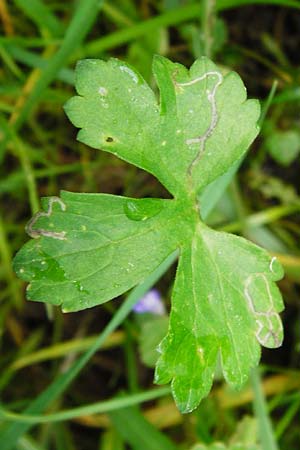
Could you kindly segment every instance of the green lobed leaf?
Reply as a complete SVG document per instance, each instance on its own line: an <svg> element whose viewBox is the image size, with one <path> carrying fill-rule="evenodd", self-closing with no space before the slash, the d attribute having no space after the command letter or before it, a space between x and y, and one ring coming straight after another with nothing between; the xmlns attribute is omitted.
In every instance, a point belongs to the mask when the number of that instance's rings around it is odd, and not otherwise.
<svg viewBox="0 0 300 450"><path fill-rule="evenodd" d="M260 108L257 100L246 100L246 90L240 77L234 72L224 75L217 66L205 57L196 60L190 69L161 57L156 57L154 61L153 70L160 88L161 102L161 111L160 136L165 147L164 157L178 180L186 179L186 190L200 192L203 188L228 170L235 162L241 158L258 133L257 121L260 113Z"/></svg>
<svg viewBox="0 0 300 450"><path fill-rule="evenodd" d="M27 226L28 233L35 239L26 244L15 257L14 266L19 277L30 283L27 290L27 299L62 305L64 311L76 311L103 303L129 290L157 268L175 250L179 250L179 260L174 288L168 333L159 347L160 355L156 368L156 383L171 383L175 401L182 412L192 411L210 390L219 356L225 378L232 386L239 387L245 382L252 367L258 364L261 345L274 349L282 344L283 333L279 313L284 307L275 282L284 275L280 264L263 250L242 238L209 229L201 220L201 194L205 194L212 182L235 167L258 132L257 121L260 107L256 101L246 99L246 90L238 75L233 73L225 74L207 58L199 58L189 70L162 57L155 57L153 69L160 92L160 105L154 94L139 74L126 64L114 59L108 61L88 60L80 62L76 69L76 88L79 95L70 100L64 108L74 125L80 128L78 139L90 146L110 152L156 176L174 196L173 200L151 199L133 199L104 194L80 194L61 192L61 198L51 197L43 201L44 211L34 216Z"/></svg>
<svg viewBox="0 0 300 450"><path fill-rule="evenodd" d="M260 112L259 103L255 100L246 100L246 90L239 76L232 72L225 76L208 58L201 58L195 62L189 71L183 66L156 55L153 65L153 71L160 89L160 109L152 91L140 75L129 65L115 59L110 59L107 63L99 60L83 60L78 63L76 69L76 88L79 96L74 97L65 105L65 110L73 124L80 129L78 139L90 146L110 152L131 163L155 175L173 195L184 195L188 190L198 191L227 171L234 162L241 158L258 132L257 120Z"/></svg>
<svg viewBox="0 0 300 450"><path fill-rule="evenodd" d="M161 140L158 135L158 131L160 118L159 107L154 94L141 75L125 62L115 59L111 59L107 62L99 60L85 60L77 62L76 71L76 89L79 95L70 99L65 106L65 111L72 122L76 127L81 128L77 137L80 141L92 147L109 152L153 174L173 193L177 193L182 180L178 183L164 159L162 154L164 149L161 145Z"/></svg>
<svg viewBox="0 0 300 450"><path fill-rule="evenodd" d="M166 259L176 247L174 232L170 237L167 225L174 215L172 203L168 200L154 199L133 199L103 194L78 194L62 191L61 198L53 197L43 199L44 213L38 213L28 231L37 238L27 243L19 252L14 260L14 268L19 277L31 283L26 290L28 300L42 301L62 306L65 312L85 309L105 302L125 292L140 282Z"/></svg>
<svg viewBox="0 0 300 450"><path fill-rule="evenodd" d="M167 335L160 345L161 356L157 363L155 379L156 383L166 383L171 381L174 395L180 410L184 412L191 412L198 404L200 399L207 395L212 385L218 353L220 353L223 372L227 382L239 389L247 379L250 369L258 363L260 355L260 344L266 347L275 348L281 345L283 336L281 321L278 314L283 308L280 292L273 282L281 278L283 274L281 266L275 258L271 259L265 251L242 238L225 233L216 232L199 223L196 228L193 240L181 249L173 295L169 330Z"/></svg>

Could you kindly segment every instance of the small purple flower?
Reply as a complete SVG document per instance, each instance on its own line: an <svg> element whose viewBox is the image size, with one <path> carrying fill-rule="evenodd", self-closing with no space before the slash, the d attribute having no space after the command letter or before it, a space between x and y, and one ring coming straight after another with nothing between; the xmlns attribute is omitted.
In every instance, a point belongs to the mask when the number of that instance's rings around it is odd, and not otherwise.
<svg viewBox="0 0 300 450"><path fill-rule="evenodd" d="M166 313L164 305L162 301L162 298L159 291L155 289L152 289L146 293L138 302L133 308L133 311L138 314L146 313L150 313L158 315L163 315Z"/></svg>

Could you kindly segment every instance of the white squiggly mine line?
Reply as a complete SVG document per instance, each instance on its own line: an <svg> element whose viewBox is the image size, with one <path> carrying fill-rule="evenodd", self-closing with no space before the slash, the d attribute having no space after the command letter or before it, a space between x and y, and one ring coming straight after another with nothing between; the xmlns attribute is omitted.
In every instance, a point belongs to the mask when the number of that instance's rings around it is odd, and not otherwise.
<svg viewBox="0 0 300 450"><path fill-rule="evenodd" d="M40 228L34 229L32 228L40 217L50 217L53 211L53 204L57 202L60 206L62 211L66 211L66 204L58 197L54 196L49 198L48 208L47 212L40 212L36 213L28 223L25 228L25 230L29 236L36 239L41 236L50 237L55 239L64 240L66 239L65 235L66 233L65 231L59 232L51 231Z"/></svg>
<svg viewBox="0 0 300 450"><path fill-rule="evenodd" d="M275 273L273 269L273 265L277 259L275 256L273 257L272 257L269 267L271 272L274 273Z"/></svg>
<svg viewBox="0 0 300 450"><path fill-rule="evenodd" d="M280 335L282 331L282 324L279 316L274 309L273 304L272 295L270 291L269 285L265 275L260 273L254 273L249 276L246 280L245 285L244 292L249 308L253 314L256 319L256 322L258 325L255 335L260 344L264 346L269 343L272 337L276 347L280 347L281 343ZM254 301L249 291L250 286L254 279L254 277L261 277L265 284L268 298L270 305L269 309L265 312L260 312L255 309ZM267 332L265 335L261 334L264 330L265 332L266 325L261 318L265 318L267 323ZM272 322L272 318L276 320L277 323L276 330Z"/></svg>
<svg viewBox="0 0 300 450"><path fill-rule="evenodd" d="M200 147L195 157L191 163L188 169L188 173L191 174L192 170L195 165L199 160L204 151L206 142L213 132L217 124L218 120L218 115L216 101L216 95L218 87L220 86L223 80L222 74L216 71L208 71L201 76L189 82L181 83L175 82L176 86L183 87L190 86L202 81L206 79L211 76L217 77L217 81L212 90L206 90L207 98L211 107L211 120L209 125L207 129L203 135L195 138L191 138L186 140L186 145L191 145L196 143L200 143Z"/></svg>

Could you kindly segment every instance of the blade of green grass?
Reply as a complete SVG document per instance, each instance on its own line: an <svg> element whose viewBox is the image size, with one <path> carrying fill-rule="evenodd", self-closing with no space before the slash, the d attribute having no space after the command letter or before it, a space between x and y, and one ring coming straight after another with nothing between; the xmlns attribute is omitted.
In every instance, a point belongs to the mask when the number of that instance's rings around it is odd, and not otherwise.
<svg viewBox="0 0 300 450"><path fill-rule="evenodd" d="M21 292L19 288L19 282L17 279L15 274L12 269L12 255L7 234L5 222L0 215L0 250L1 260L6 278L7 280L11 296L13 302L16 307L20 307L23 302Z"/></svg>
<svg viewBox="0 0 300 450"><path fill-rule="evenodd" d="M35 177L34 172L31 161L24 143L17 135L12 127L10 127L4 117L0 116L0 125L9 138L13 141L15 152L19 160L24 174L24 178L26 182L29 197L29 201L31 209L32 214L35 214L39 209L39 197Z"/></svg>
<svg viewBox="0 0 300 450"><path fill-rule="evenodd" d="M157 28L177 25L186 21L200 17L201 9L199 3L193 4L173 9L167 12L136 24L122 29L101 38L95 40L85 45L80 52L75 52L72 56L72 61L89 56L98 56L102 53L113 48L123 45L142 36L155 31ZM220 11L245 5L264 4L271 4L280 5L293 8L300 9L300 3L296 0L218 0L216 4L216 11Z"/></svg>
<svg viewBox="0 0 300 450"><path fill-rule="evenodd" d="M262 128L263 123L271 105L273 101L275 94L277 90L278 84L278 80L275 80L273 81L271 89L267 98L263 104L262 110L259 121L258 125Z"/></svg>
<svg viewBox="0 0 300 450"><path fill-rule="evenodd" d="M38 362L59 358L65 356L71 352L81 352L88 349L93 345L97 338L97 336L90 336L84 338L78 339L74 339L67 341L61 342L45 348L38 350L33 353L27 354L18 358L16 358L9 368L12 370L19 370L29 365L35 364ZM124 340L124 334L120 331L113 334L112 333L109 337L102 345L102 349L110 349L121 344ZM0 384L1 387L1 381Z"/></svg>
<svg viewBox="0 0 300 450"><path fill-rule="evenodd" d="M64 27L46 5L44 1L38 0L14 0L14 2L24 13L27 16L42 30L45 29L53 36L59 36L63 34Z"/></svg>
<svg viewBox="0 0 300 450"><path fill-rule="evenodd" d="M80 417L94 414L105 413L113 411L156 399L172 393L170 387L158 388L136 394L133 394L118 398L114 398L110 400L95 403L62 411L56 413L41 415L23 414L19 414L0 408L0 418L20 424L31 425L43 423L58 422L64 421ZM1 450L6 449L5 445L1 447ZM3 445L1 439L0 442Z"/></svg>
<svg viewBox="0 0 300 450"><path fill-rule="evenodd" d="M91 28L102 5L103 0L81 0L76 10L69 26L67 30L61 46L55 55L47 61L47 65L42 69L39 77L33 89L29 94L24 103L22 108L18 113L14 121L13 125L16 131L26 122L28 116L35 105L42 97L43 92L47 87L55 78L60 69L62 68L74 50L75 47L80 45ZM2 140L0 148L0 153L2 153L9 139L9 135L5 132L5 136Z"/></svg>
<svg viewBox="0 0 300 450"><path fill-rule="evenodd" d="M166 435L159 431L151 424L146 420L137 407L132 407L113 411L109 415L110 419L112 422L113 426L126 443L130 444L133 450L174 450L178 449Z"/></svg>
<svg viewBox="0 0 300 450"><path fill-rule="evenodd" d="M25 48L30 48L32 47L37 48L55 45L60 45L62 42L60 38L44 37L12 36L0 36L0 44L10 45L10 44L14 45L18 45Z"/></svg>
<svg viewBox="0 0 300 450"><path fill-rule="evenodd" d="M166 260L157 270L140 285L133 289L111 320L88 351L78 359L70 369L65 373L59 376L25 409L24 414L38 414L44 410L65 391L70 384L85 366L90 359L103 344L108 337L123 321L131 311L134 305L161 277L176 259L176 254L172 253ZM15 423L0 431L0 446L1 450L8 450L13 448L16 444L19 438L30 429L32 425L27 423Z"/></svg>
<svg viewBox="0 0 300 450"><path fill-rule="evenodd" d="M213 35L213 31L215 24L216 16L215 11L216 13L216 0L202 0L201 17L201 21L203 33L204 49L204 55L211 59L212 59L213 55L212 54L214 38Z"/></svg>
<svg viewBox="0 0 300 450"><path fill-rule="evenodd" d="M0 58L1 58L3 62L15 76L21 80L23 76L23 74L19 67L17 65L14 60L9 53L4 45L0 45Z"/></svg>
<svg viewBox="0 0 300 450"><path fill-rule="evenodd" d="M128 26L134 25L133 24L133 22L131 18L130 18L126 15L117 7L111 3L107 2L103 4L103 12L109 19L113 21L115 25Z"/></svg>
<svg viewBox="0 0 300 450"><path fill-rule="evenodd" d="M33 89L28 96L16 120L15 125L16 129L20 128L26 120L32 109L42 96L44 90L55 78L57 73L64 65L76 47L80 45L90 30L102 5L103 0L81 0L76 10L68 28L61 46L57 52L48 62L47 66L42 70L39 78Z"/></svg>
<svg viewBox="0 0 300 450"><path fill-rule="evenodd" d="M235 7L239 7L245 5L253 5L257 4L268 5L277 5L292 8L300 9L300 5L298 0L217 0L217 9L222 10L223 10Z"/></svg>
<svg viewBox="0 0 300 450"><path fill-rule="evenodd" d="M47 60L46 60L35 53L24 49L21 47L11 44L5 46L8 53L17 61L30 67L35 68L45 69L47 65ZM70 69L66 68L61 68L57 73L55 78L56 78L68 84L73 85L74 83L74 71Z"/></svg>
<svg viewBox="0 0 300 450"><path fill-rule="evenodd" d="M53 439L53 445L55 449L56 450L75 450L75 448L73 440L67 427L65 423L62 423L58 424L49 431L50 427L47 429L50 440L52 435L53 436L52 441Z"/></svg>
<svg viewBox="0 0 300 450"><path fill-rule="evenodd" d="M72 56L72 61L88 56L98 55L103 52L118 46L123 45L142 36L152 32L161 27L173 26L186 21L200 16L200 8L199 4L193 4L187 6L174 9L162 14L128 27L122 29L103 37L90 42L84 46L79 52L75 52Z"/></svg>
<svg viewBox="0 0 300 450"><path fill-rule="evenodd" d="M246 215L243 220L239 220L222 226L219 228L223 231L234 233L241 231L242 227L245 226L248 228L254 228L274 222L286 216L300 212L300 204L298 205L283 205L271 207L257 213Z"/></svg>
<svg viewBox="0 0 300 450"><path fill-rule="evenodd" d="M294 401L293 400L285 413L281 418L276 427L275 434L278 440L282 436L285 431L289 426L293 419L296 415L298 412L300 408L300 397L298 396Z"/></svg>
<svg viewBox="0 0 300 450"><path fill-rule="evenodd" d="M101 438L101 442L100 442L98 450L125 450L125 445L121 438L119 436L114 429L110 429L101 434Z"/></svg>
<svg viewBox="0 0 300 450"><path fill-rule="evenodd" d="M116 432L115 430L109 429L109 430L101 434L101 441L98 450L125 450L125 444Z"/></svg>
<svg viewBox="0 0 300 450"><path fill-rule="evenodd" d="M82 172L83 168L82 163L78 162L71 163L62 165L54 165L48 168L36 169L34 171L34 175L36 179L44 178L49 177L70 173ZM15 171L7 177L0 181L0 194L12 192L23 187L26 183L26 178L24 172L20 171ZM101 160L97 160L95 161L91 161L86 165L90 169L105 169L105 162Z"/></svg>
<svg viewBox="0 0 300 450"><path fill-rule="evenodd" d="M23 436L18 443L17 449L20 450L46 450L43 448L35 442L32 438L25 436Z"/></svg>
<svg viewBox="0 0 300 450"><path fill-rule="evenodd" d="M252 382L252 386L254 395L253 404L255 413L258 423L259 434L262 450L279 450L273 430L271 422L268 414L267 407L263 393L259 374L258 369L254 369L251 376Z"/></svg>
<svg viewBox="0 0 300 450"><path fill-rule="evenodd" d="M22 360L22 356L26 358L26 355L36 349L40 345L43 335L42 329L37 329L29 335L27 339L23 340L22 344L19 349L15 352L15 356L18 360ZM0 392L10 383L16 371L9 365L6 369L2 369L0 377ZM3 311L0 312L3 314Z"/></svg>

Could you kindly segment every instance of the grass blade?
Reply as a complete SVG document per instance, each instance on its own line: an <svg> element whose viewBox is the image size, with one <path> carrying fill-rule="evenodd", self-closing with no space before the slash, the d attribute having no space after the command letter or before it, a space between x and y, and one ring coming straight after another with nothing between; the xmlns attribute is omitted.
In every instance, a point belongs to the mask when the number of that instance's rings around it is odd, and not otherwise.
<svg viewBox="0 0 300 450"><path fill-rule="evenodd" d="M33 425L43 423L61 422L83 416L113 411L135 405L167 395L171 392L169 387L158 388L147 391L118 398L114 398L110 400L98 402L91 404L62 411L55 413L42 415L18 414L4 409L0 409L0 416L4 419L18 423ZM1 449L7 447L1 447Z"/></svg>
<svg viewBox="0 0 300 450"><path fill-rule="evenodd" d="M252 386L254 394L253 406L254 406L255 415L258 421L259 434L262 450L279 450L268 413L266 404L262 389L258 370L256 368L252 373Z"/></svg>
<svg viewBox="0 0 300 450"><path fill-rule="evenodd" d="M199 3L195 3L174 9L150 19L138 23L129 27L124 28L99 39L97 39L85 45L81 52L76 53L72 56L72 60L86 57L86 55L95 56L113 48L120 46L156 30L161 27L165 27L177 25L186 21L199 18L201 10ZM300 3L296 0L217 0L216 5L216 11L222 11L228 9L246 5L261 4L269 4L280 5L293 8L300 9Z"/></svg>
<svg viewBox="0 0 300 450"><path fill-rule="evenodd" d="M175 260L176 254L172 253L157 270L140 285L133 289L125 301L88 351L79 359L75 363L67 372L61 375L46 389L25 409L24 414L38 414L44 410L64 392L74 379L80 372L94 354L102 345L110 334L119 326L128 315L134 305L157 281L162 276ZM0 433L0 446L1 450L8 450L13 448L20 437L30 429L32 425L31 423L15 423L3 429Z"/></svg>
<svg viewBox="0 0 300 450"><path fill-rule="evenodd" d="M47 65L41 72L40 76L33 89L27 98L14 124L17 129L23 125L32 109L40 99L43 91L54 79L57 73L64 65L74 50L75 47L80 45L91 28L102 5L103 0L82 0L75 12L64 39L60 48L54 56L49 60Z"/></svg>
<svg viewBox="0 0 300 450"><path fill-rule="evenodd" d="M56 17L51 12L44 2L40 0L14 0L15 4L42 30L45 29L50 32L52 36L58 36L63 34L64 29L62 25Z"/></svg>
<svg viewBox="0 0 300 450"><path fill-rule="evenodd" d="M111 420L114 427L122 438L126 442L135 450L143 449L144 450L176 450L177 447L162 433L146 420L139 410L139 409L135 407L125 408L117 410L109 414Z"/></svg>

